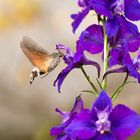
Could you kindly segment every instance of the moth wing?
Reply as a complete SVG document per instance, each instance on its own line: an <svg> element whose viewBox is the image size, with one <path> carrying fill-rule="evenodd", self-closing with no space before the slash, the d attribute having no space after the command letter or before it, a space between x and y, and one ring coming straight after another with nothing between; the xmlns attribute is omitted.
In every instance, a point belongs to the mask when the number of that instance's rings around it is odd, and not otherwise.
<svg viewBox="0 0 140 140"><path fill-rule="evenodd" d="M45 49L40 46L34 41L30 38L25 36L20 43L21 49L22 49L24 53L34 66L38 68L42 71L46 70L47 68L46 69L46 64L50 57L49 53Z"/></svg>

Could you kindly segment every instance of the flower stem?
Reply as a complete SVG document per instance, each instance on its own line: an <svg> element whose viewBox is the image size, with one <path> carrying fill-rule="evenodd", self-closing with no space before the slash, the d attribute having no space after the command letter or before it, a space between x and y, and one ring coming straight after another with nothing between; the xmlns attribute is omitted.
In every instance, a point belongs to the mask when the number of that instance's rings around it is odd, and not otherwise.
<svg viewBox="0 0 140 140"><path fill-rule="evenodd" d="M122 84L122 85L119 86L113 94L111 98L113 102L116 98L117 98L119 94L122 90L124 86L128 83L130 82L127 82L128 76L128 74L127 74Z"/></svg>
<svg viewBox="0 0 140 140"><path fill-rule="evenodd" d="M94 93L97 97L98 95L98 90L97 89L90 79L90 78L87 74L83 67L81 65L81 70L83 73L85 77L93 89L94 91Z"/></svg>
<svg viewBox="0 0 140 140"><path fill-rule="evenodd" d="M104 16L103 24L103 28L104 38L104 60L103 73L104 75L107 71L108 67L108 39L106 34L105 25L106 20ZM107 85L107 78L106 76L102 83L102 88L105 89L106 89Z"/></svg>

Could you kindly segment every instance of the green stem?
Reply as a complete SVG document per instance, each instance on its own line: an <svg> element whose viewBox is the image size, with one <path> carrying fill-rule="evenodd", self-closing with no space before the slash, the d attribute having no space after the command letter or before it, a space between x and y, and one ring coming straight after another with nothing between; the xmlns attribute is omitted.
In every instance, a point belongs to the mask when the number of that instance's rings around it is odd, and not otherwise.
<svg viewBox="0 0 140 140"><path fill-rule="evenodd" d="M103 73L104 75L107 71L108 67L108 39L106 34L105 25L106 20L104 16L103 26L104 40L104 62ZM106 89L107 85L107 77L103 80L102 84L102 88L105 89Z"/></svg>
<svg viewBox="0 0 140 140"><path fill-rule="evenodd" d="M127 74L123 82L116 90L113 94L111 98L112 100L112 102L117 98L119 94L122 90L125 84L126 86L126 84L130 82L127 82L128 76L128 74Z"/></svg>
<svg viewBox="0 0 140 140"><path fill-rule="evenodd" d="M102 86L99 80L98 79L97 77L96 80L101 90L103 90Z"/></svg>
<svg viewBox="0 0 140 140"><path fill-rule="evenodd" d="M80 92L86 93L97 94L95 92L88 90L84 90Z"/></svg>
<svg viewBox="0 0 140 140"><path fill-rule="evenodd" d="M87 74L83 67L81 67L81 69L85 77L93 89L95 91L93 92L97 97L98 95L98 91L94 84L91 82L90 78Z"/></svg>

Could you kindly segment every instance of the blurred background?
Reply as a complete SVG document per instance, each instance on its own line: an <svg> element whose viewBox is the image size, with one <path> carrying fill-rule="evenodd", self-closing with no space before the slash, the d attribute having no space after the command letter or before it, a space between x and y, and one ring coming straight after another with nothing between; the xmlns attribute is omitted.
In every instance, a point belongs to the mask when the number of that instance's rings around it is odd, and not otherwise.
<svg viewBox="0 0 140 140"><path fill-rule="evenodd" d="M81 30L94 21L96 22L96 19L93 13L85 19L75 35L72 32L70 14L78 11L78 6L76 5L76 1L67 0L7 0L3 1L1 0L0 3L0 74L0 140L50 140L54 138L49 137L49 129L55 125L59 124L61 120L60 116L54 112L56 107L62 110L70 110L73 105L76 96L83 90L91 88L80 70L75 70L70 73L65 80L61 90L62 94L58 94L56 87L53 87L53 83L59 72L66 66L63 62L52 72L48 76L42 79L38 78L30 87L29 83L31 71L33 67L25 56L20 48L20 42L23 36L28 36L32 38L50 52L55 52L55 44L61 43L67 45L73 50L75 50L75 41L78 37ZM137 84L128 84L124 89L114 104L121 103L128 105L131 108L140 113L140 86ZM108 82L109 85L107 90L110 95L117 85L124 79L125 75L119 75L109 75ZM86 107L91 107L94 97L88 94L83 95ZM84 67L90 76L95 80L97 74L95 68L89 67ZM89 58L92 58L102 64L98 56L92 56L87 54ZM140 132L139 132L129 140L138 140L140 137ZM140 23L136 24L140 26Z"/></svg>

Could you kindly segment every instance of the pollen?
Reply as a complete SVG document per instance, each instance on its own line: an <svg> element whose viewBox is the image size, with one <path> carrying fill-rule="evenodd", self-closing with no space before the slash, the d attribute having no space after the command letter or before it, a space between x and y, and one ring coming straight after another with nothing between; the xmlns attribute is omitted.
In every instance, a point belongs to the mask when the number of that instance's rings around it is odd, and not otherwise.
<svg viewBox="0 0 140 140"><path fill-rule="evenodd" d="M102 130L101 129L100 134L104 134L105 132L106 131Z"/></svg>

